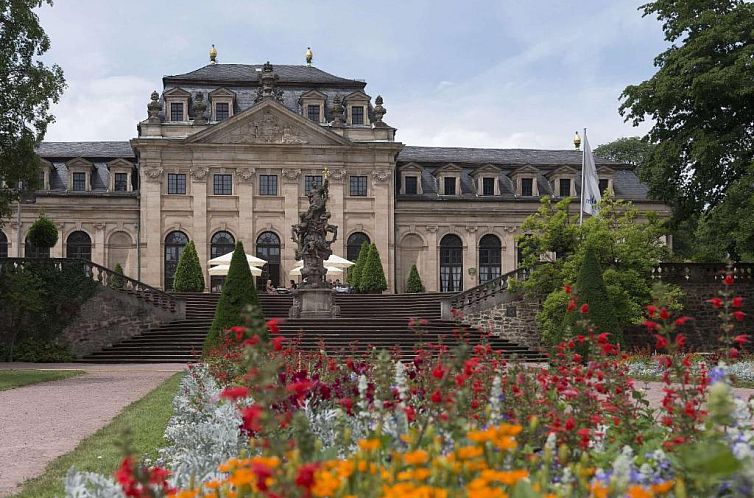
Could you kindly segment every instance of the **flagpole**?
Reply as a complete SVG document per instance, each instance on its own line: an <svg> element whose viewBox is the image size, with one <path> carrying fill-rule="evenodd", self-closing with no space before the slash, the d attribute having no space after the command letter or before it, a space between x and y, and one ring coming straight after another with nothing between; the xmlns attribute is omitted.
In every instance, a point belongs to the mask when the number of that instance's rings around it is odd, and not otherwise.
<svg viewBox="0 0 754 498"><path fill-rule="evenodd" d="M585 187L584 183L585 179L584 170L585 172L585 162L586 158L585 154L587 139L587 133L586 128L583 129L584 141L584 145L582 149L582 163L581 178L580 201L580 208L579 225L583 224L584 200L584 195Z"/></svg>

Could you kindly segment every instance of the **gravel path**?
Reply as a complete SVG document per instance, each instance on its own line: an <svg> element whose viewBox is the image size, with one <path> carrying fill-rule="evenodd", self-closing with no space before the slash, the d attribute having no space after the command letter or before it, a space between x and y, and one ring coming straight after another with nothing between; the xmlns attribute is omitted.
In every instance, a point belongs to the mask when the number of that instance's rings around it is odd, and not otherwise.
<svg viewBox="0 0 754 498"><path fill-rule="evenodd" d="M0 497L11 495L24 480L42 473L48 463L57 457L73 450L81 440L105 426L127 405L141 398L174 373L185 367L178 364L129 365L47 364L0 363L0 369L62 369L85 370L85 374L64 380L47 382L4 391L0 391Z"/></svg>

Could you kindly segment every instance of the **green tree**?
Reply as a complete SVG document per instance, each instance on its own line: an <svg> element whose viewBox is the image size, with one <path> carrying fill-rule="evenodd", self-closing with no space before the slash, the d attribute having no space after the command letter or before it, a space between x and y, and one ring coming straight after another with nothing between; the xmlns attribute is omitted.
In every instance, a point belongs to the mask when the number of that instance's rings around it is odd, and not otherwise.
<svg viewBox="0 0 754 498"><path fill-rule="evenodd" d="M553 345L564 337L563 324L568 297L563 289L564 284L575 282L586 255L586 247L592 247L601 268L606 291L605 297L612 305L617 326L613 333L618 335L625 326L642 320L642 307L651 300L651 272L658 263L668 258L670 250L661 242L666 230L662 223L652 212L640 213L631 203L607 197L603 198L598 215L585 218L582 225L578 225L578 202L571 208L572 199L566 199L554 204L549 197L544 197L537 212L526 219L521 228L525 235L519 237L519 247L523 252L523 267L530 269L529 278L515 284L515 288L522 290L531 298L543 301L542 309L537 316L544 342ZM559 258L552 257L557 253Z"/></svg>
<svg viewBox="0 0 754 498"><path fill-rule="evenodd" d="M259 300L242 242L238 241L236 245L215 314L209 333L205 341L204 349L205 353L212 347L217 344L223 331L230 327L244 324L243 314L248 306L252 306L259 318Z"/></svg>
<svg viewBox="0 0 754 498"><path fill-rule="evenodd" d="M754 4L741 0L658 0L642 5L643 15L656 17L660 22L669 47L655 58L656 73L648 80L626 87L621 95L620 113L635 126L649 119L653 124L644 140L653 146L640 171L641 178L649 185L650 195L673 206L673 225L699 215L705 225L698 234L706 236L706 244L722 248L719 252L754 254L754 238L747 206L752 204L752 181L754 177L754 80L751 69L751 60L754 55Z"/></svg>
<svg viewBox="0 0 754 498"><path fill-rule="evenodd" d="M111 288L116 289L122 289L124 285L123 269L120 263L116 263L114 270L114 274L111 278L109 284Z"/></svg>
<svg viewBox="0 0 754 498"><path fill-rule="evenodd" d="M408 293L421 293L425 292L425 287L424 287L417 269L415 264L411 267L407 282L406 291Z"/></svg>
<svg viewBox="0 0 754 498"><path fill-rule="evenodd" d="M608 143L600 145L594 149L594 155L622 163L629 164L636 167L640 167L646 159L653 147L640 137L622 137Z"/></svg>
<svg viewBox="0 0 754 498"><path fill-rule="evenodd" d="M49 110L51 103L57 103L65 86L62 69L56 65L47 66L39 60L50 49L50 41L39 23L38 15L32 10L44 4L52 4L52 0L11 0L0 3L0 16L2 20L0 32L0 79L3 83L2 90L3 97L0 101L0 176L5 180L4 187L0 181L0 220L10 215L10 204L20 196L17 187L20 182L31 187L38 186L39 160L34 150L44 137L48 126L54 119Z"/></svg>
<svg viewBox="0 0 754 498"><path fill-rule="evenodd" d="M42 214L31 226L27 235L28 240L37 248L51 248L58 242L58 232L57 228L53 222L44 216Z"/></svg>
<svg viewBox="0 0 754 498"><path fill-rule="evenodd" d="M364 242L361 247L355 264L348 269L347 281L352 288L358 291L360 278L368 257L370 246L369 242Z"/></svg>
<svg viewBox="0 0 754 498"><path fill-rule="evenodd" d="M45 309L45 295L43 282L34 272L24 267L13 268L9 265L5 265L0 278L0 293L3 297L0 301L0 314L4 317L0 326L0 335L8 361L13 361L16 342L24 331L33 324L31 318L35 317Z"/></svg>
<svg viewBox="0 0 754 498"><path fill-rule="evenodd" d="M379 253L376 246L373 242L370 247L366 261L361 271L359 282L359 291L365 293L381 293L387 289L387 284Z"/></svg>
<svg viewBox="0 0 754 498"><path fill-rule="evenodd" d="M202 292L204 289L204 277L202 268L196 250L194 242L190 241L181 253L177 266L173 283L173 290L180 292Z"/></svg>

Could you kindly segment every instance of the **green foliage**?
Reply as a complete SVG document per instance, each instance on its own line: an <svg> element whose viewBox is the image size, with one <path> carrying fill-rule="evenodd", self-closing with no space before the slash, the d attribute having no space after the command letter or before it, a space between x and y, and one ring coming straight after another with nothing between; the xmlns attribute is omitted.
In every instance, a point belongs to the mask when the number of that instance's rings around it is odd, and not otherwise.
<svg viewBox="0 0 754 498"><path fill-rule="evenodd" d="M36 363L59 363L72 361L74 358L69 349L65 344L61 344L54 341L41 341L35 338L27 338L15 346L13 353L13 360L16 361Z"/></svg>
<svg viewBox="0 0 754 498"><path fill-rule="evenodd" d="M47 66L39 59L50 49L50 41L40 25L36 10L43 4L52 4L52 0L16 0L0 3L0 16L3 20L0 38L3 49L0 53L0 72L3 82L3 97L0 101L0 138L0 178L4 179L7 187L0 186L0 219L10 215L10 204L21 195L15 187L21 182L29 187L37 186L40 163L34 149L42 140L48 126L54 119L49 110L51 103L57 103L65 86L62 70L57 65Z"/></svg>
<svg viewBox="0 0 754 498"><path fill-rule="evenodd" d="M636 126L648 119L653 125L644 139L653 147L640 169L641 178L650 186L650 195L673 205L674 225L699 215L704 217L698 236L703 236L701 257L717 259L727 253L749 258L754 254L754 231L750 216L754 193L750 187L754 178L754 146L754 80L751 76L751 60L754 55L754 4L740 0L702 1L657 0L641 6L644 15L655 17L661 22L669 48L655 58L657 72L648 80L626 87L622 95L621 114Z"/></svg>
<svg viewBox="0 0 754 498"><path fill-rule="evenodd" d="M594 149L594 155L619 162L632 165L636 167L640 167L646 159L652 149L652 145L643 140L639 137L623 137L599 146Z"/></svg>
<svg viewBox="0 0 754 498"><path fill-rule="evenodd" d="M122 289L124 285L123 269L120 263L116 263L114 270L114 275L110 279L109 286L114 289Z"/></svg>
<svg viewBox="0 0 754 498"><path fill-rule="evenodd" d="M58 242L58 230L54 223L49 219L44 216L40 216L32 225L27 236L28 240L37 248L51 248Z"/></svg>
<svg viewBox="0 0 754 498"><path fill-rule="evenodd" d="M216 311L215 316L204 346L205 353L218 344L223 331L233 326L245 324L243 314L247 306L252 305L256 310L260 306L252 275L248 263L242 242L237 242L231 261L227 276L224 283Z"/></svg>
<svg viewBox="0 0 754 498"><path fill-rule="evenodd" d="M412 265L409 275L406 288L406 293L421 293L425 292L425 287L424 287L417 269L416 265Z"/></svg>
<svg viewBox="0 0 754 498"><path fill-rule="evenodd" d="M591 246L602 271L605 290L604 299L608 300L614 311L616 329L609 331L617 336L629 324L641 323L642 307L651 300L651 272L658 263L667 259L670 252L660 239L666 233L663 224L651 213L641 214L631 203L606 197L601 201L599 215L584 218L583 226L578 224L578 202L571 214L571 198L555 203L545 196L537 212L524 221L518 243L524 259L523 266L531 270L529 278L514 285L532 298L543 300L543 306L537 317L544 342L550 345L555 344L565 336L564 319L568 299L562 289L565 283L575 283L586 255L587 247ZM552 257L557 251L561 258ZM544 260L549 264L539 264Z"/></svg>
<svg viewBox="0 0 754 498"><path fill-rule="evenodd" d="M365 293L381 293L387 289L387 284L379 253L376 246L373 242L370 247L366 262L362 268L359 280L359 291Z"/></svg>
<svg viewBox="0 0 754 498"><path fill-rule="evenodd" d="M204 289L204 277L202 268L196 250L194 242L190 241L181 253L177 266L173 285L173 289L177 292L202 292Z"/></svg>
<svg viewBox="0 0 754 498"><path fill-rule="evenodd" d="M369 253L370 245L368 242L364 242L361 247L359 253L357 260L353 266L348 269L347 281L352 288L358 291L359 287L359 283L363 269L366 263Z"/></svg>

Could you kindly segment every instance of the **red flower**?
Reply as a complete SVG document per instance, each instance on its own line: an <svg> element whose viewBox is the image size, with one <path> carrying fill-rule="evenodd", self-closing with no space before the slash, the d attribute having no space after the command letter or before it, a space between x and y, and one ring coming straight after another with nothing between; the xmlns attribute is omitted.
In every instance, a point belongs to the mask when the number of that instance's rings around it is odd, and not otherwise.
<svg viewBox="0 0 754 498"><path fill-rule="evenodd" d="M439 390L435 390L432 394L430 400L435 403L440 403L442 400L442 396Z"/></svg>
<svg viewBox="0 0 754 498"><path fill-rule="evenodd" d="M261 417L263 413L263 408L258 405L250 405L252 406L245 407L241 409L242 422L241 429L250 434L256 433L262 431L261 421Z"/></svg>
<svg viewBox="0 0 754 498"><path fill-rule="evenodd" d="M312 382L308 380L302 380L297 382L294 382L286 386L286 390L294 394L297 399L302 399L308 392L312 385Z"/></svg>
<svg viewBox="0 0 754 498"><path fill-rule="evenodd" d="M285 338L281 336L279 336L272 339L273 350L277 351L281 351L282 349L282 343L284 342Z"/></svg>
<svg viewBox="0 0 754 498"><path fill-rule="evenodd" d="M274 318L267 321L266 325L270 333L271 334L275 335L280 333L279 324L280 323L279 319L275 318Z"/></svg>
<svg viewBox="0 0 754 498"><path fill-rule="evenodd" d="M576 425L575 419L573 417L569 417L566 421L565 426L565 430L570 431L574 429Z"/></svg>
<svg viewBox="0 0 754 498"><path fill-rule="evenodd" d="M295 480L296 485L303 488L307 489L307 494L314 484L315 482L314 475L318 467L318 463L309 463L301 466L298 471Z"/></svg>
<svg viewBox="0 0 754 498"><path fill-rule="evenodd" d="M656 347L654 347L658 350L666 348L668 344L668 340L664 336L657 334L655 334L656 342Z"/></svg>
<svg viewBox="0 0 754 498"><path fill-rule="evenodd" d="M751 341L749 341L749 335L745 335L741 334L743 335L738 335L733 338L733 342L734 342L740 345L740 346Z"/></svg>
<svg viewBox="0 0 754 498"><path fill-rule="evenodd" d="M588 313L589 309L589 308L588 304L585 303L581 305L580 310L581 313L584 314Z"/></svg>
<svg viewBox="0 0 754 498"><path fill-rule="evenodd" d="M566 294L571 294L572 292L572 286L569 284L565 284L563 289Z"/></svg>
<svg viewBox="0 0 754 498"><path fill-rule="evenodd" d="M729 358L733 359L737 359L739 355L739 351L735 348L730 348L729 353Z"/></svg>
<svg viewBox="0 0 754 498"><path fill-rule="evenodd" d="M246 327L240 326L234 326L230 328L230 331L234 333L236 338L236 340L240 341L244 336L245 335L247 330Z"/></svg>
<svg viewBox="0 0 754 498"><path fill-rule="evenodd" d="M567 312L571 312L577 307L575 299L571 298L568 303L567 308Z"/></svg>
<svg viewBox="0 0 754 498"><path fill-rule="evenodd" d="M675 340L676 344L679 348L683 348L684 347L686 343L686 339L685 335L681 334L678 334Z"/></svg>
<svg viewBox="0 0 754 498"><path fill-rule="evenodd" d="M609 333L605 332L598 335L597 340L599 344L606 344L608 343L608 339Z"/></svg>
<svg viewBox="0 0 754 498"><path fill-rule="evenodd" d="M261 463L253 463L251 468L252 472L256 475L257 480L256 484L260 491L264 492L268 490L268 485L267 481L272 475L272 469L266 465Z"/></svg>
<svg viewBox="0 0 754 498"><path fill-rule="evenodd" d="M651 332L657 329L658 328L658 324L657 323L650 320L644 320L643 325Z"/></svg>
<svg viewBox="0 0 754 498"><path fill-rule="evenodd" d="M455 377L455 383L458 387L462 387L464 383L467 378L466 375L462 374L457 374Z"/></svg>
<svg viewBox="0 0 754 498"><path fill-rule="evenodd" d="M444 375L446 370L442 368L442 364L438 363L432 371L432 376L437 379L442 379Z"/></svg>
<svg viewBox="0 0 754 498"><path fill-rule="evenodd" d="M235 400L249 396L249 388L244 386L227 387L221 392L220 397L226 399Z"/></svg>
<svg viewBox="0 0 754 498"><path fill-rule="evenodd" d="M719 309L722 305L723 303L721 298L716 297L714 298L708 299L706 302L710 303L714 308Z"/></svg>
<svg viewBox="0 0 754 498"><path fill-rule="evenodd" d="M680 327L681 326L685 325L685 323L692 319L692 317L686 316L681 316L674 321L675 325Z"/></svg>
<svg viewBox="0 0 754 498"><path fill-rule="evenodd" d="M743 311L737 310L732 313L735 319L740 322L741 321L743 321L746 316L746 315Z"/></svg>
<svg viewBox="0 0 754 498"><path fill-rule="evenodd" d="M353 415L352 409L353 405L353 403L352 399L348 398L343 398L339 400L339 405L346 411L348 415Z"/></svg>
<svg viewBox="0 0 754 498"><path fill-rule="evenodd" d="M415 420L416 412L414 408L410 406L406 406L408 407L404 408L404 412L406 416L409 423L414 421Z"/></svg>
<svg viewBox="0 0 754 498"><path fill-rule="evenodd" d="M651 318L654 318L657 308L653 305L647 305L646 309L647 309L648 316Z"/></svg>
<svg viewBox="0 0 754 498"><path fill-rule="evenodd" d="M727 273L723 280L723 283L727 286L729 286L733 284L734 283L734 279L732 275Z"/></svg>
<svg viewBox="0 0 754 498"><path fill-rule="evenodd" d="M660 319L665 320L666 320L670 317L670 313L668 311L665 307L661 307L659 315Z"/></svg>
<svg viewBox="0 0 754 498"><path fill-rule="evenodd" d="M743 301L743 297L737 296L732 298L732 307L736 308L740 308L742 305Z"/></svg>

